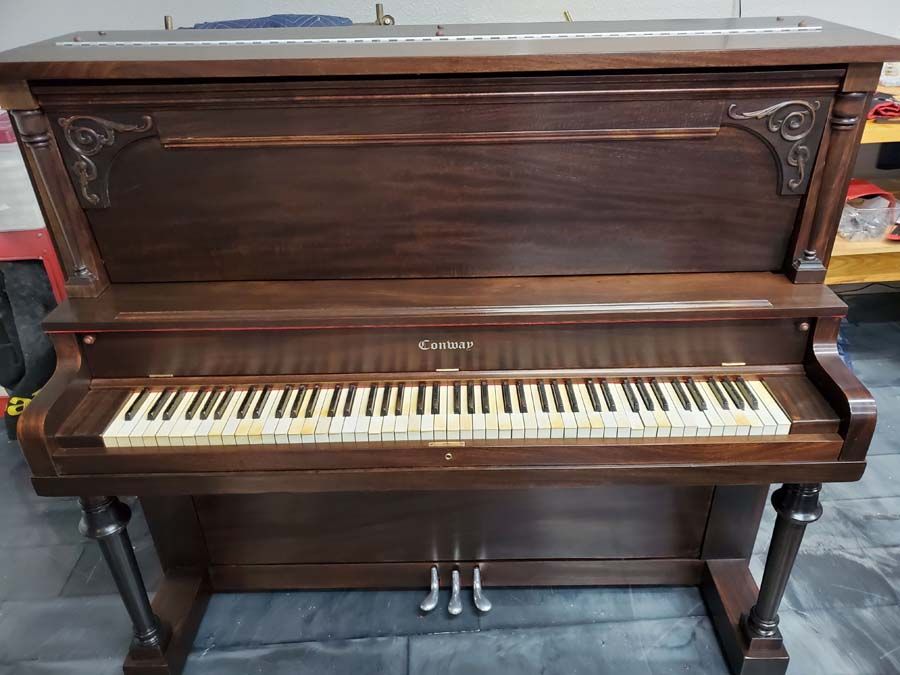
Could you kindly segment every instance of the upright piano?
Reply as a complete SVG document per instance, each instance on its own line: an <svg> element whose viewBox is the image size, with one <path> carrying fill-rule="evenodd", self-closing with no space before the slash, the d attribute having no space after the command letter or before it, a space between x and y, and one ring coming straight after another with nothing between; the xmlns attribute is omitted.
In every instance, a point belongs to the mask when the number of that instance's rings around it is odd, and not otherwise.
<svg viewBox="0 0 900 675"><path fill-rule="evenodd" d="M211 592L335 588L422 588L422 612L488 612L492 588L508 586L694 585L699 587L733 673L780 675L788 666L776 615L805 527L819 518L821 483L859 480L875 424L874 400L839 357L835 340L846 307L823 283L867 108L884 60L900 60L900 42L807 17L694 21L75 33L0 54L0 104L9 110L66 277L69 298L45 320L59 358L56 372L20 420L19 435L39 495L80 497L83 534L100 542L135 629L124 672L143 675L180 673ZM115 495L139 496L166 575L151 605L128 536L129 509ZM754 540L772 483L777 522L759 590L747 568Z"/></svg>

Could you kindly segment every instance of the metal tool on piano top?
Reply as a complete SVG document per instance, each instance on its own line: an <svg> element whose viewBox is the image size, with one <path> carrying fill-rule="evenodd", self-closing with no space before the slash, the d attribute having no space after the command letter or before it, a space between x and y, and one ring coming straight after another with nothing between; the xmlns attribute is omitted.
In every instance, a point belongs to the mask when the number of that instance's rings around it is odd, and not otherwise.
<svg viewBox="0 0 900 675"><path fill-rule="evenodd" d="M860 478L875 422L873 399L837 355L836 335L846 307L822 284L866 108L883 60L900 60L897 41L813 19L771 19L487 26L357 27L295 31L78 32L0 55L0 105L10 110L68 281L69 298L45 323L58 351L58 369L20 423L20 439L40 494L81 496L84 534L99 539L136 628L127 673L179 672L211 591L327 587L427 587L421 610L435 610L441 585L451 587L451 613L469 611L462 590L471 586L476 609L490 610L485 585L699 584L733 672L783 673L787 662L775 613L805 526L819 517L819 484ZM151 607L127 539L128 512L116 494L139 495L167 573ZM780 516L760 591L746 569L769 483L786 483L772 498Z"/></svg>

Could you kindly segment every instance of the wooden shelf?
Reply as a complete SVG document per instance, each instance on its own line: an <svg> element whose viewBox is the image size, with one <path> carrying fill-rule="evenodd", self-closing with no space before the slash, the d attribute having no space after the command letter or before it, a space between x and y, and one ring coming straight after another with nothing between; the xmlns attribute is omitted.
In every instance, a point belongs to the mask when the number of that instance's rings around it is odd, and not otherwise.
<svg viewBox="0 0 900 675"><path fill-rule="evenodd" d="M876 123L870 120L866 124L861 143L868 144L900 142L900 121L891 123ZM900 97L900 87L879 87L879 91L890 93L896 96Z"/></svg>
<svg viewBox="0 0 900 675"><path fill-rule="evenodd" d="M838 238L835 243L826 280L827 284L875 283L879 282L900 281L900 241L880 240L853 242Z"/></svg>

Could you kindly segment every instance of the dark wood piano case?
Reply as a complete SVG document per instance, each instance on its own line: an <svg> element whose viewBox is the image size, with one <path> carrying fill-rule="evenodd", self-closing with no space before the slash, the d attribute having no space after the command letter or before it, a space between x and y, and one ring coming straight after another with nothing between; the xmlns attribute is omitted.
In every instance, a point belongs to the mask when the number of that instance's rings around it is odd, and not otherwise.
<svg viewBox="0 0 900 675"><path fill-rule="evenodd" d="M844 305L822 285L867 105L883 60L900 58L895 41L815 20L787 18L770 25L763 20L699 22L700 32L677 21L644 27L588 25L596 37L461 38L457 46L427 37L395 42L375 31L377 44L279 42L225 31L222 44L190 43L192 35L72 35L0 55L0 105L9 108L68 282L69 299L45 323L57 348L60 367L18 426L39 494L83 497L86 533L102 541L137 630L125 672L143 675L180 673L210 591L342 587L426 587L432 565L447 586L455 569L469 588L477 566L487 585L699 584L734 673L784 673L788 661L774 615L803 527L817 517L818 483L859 479L876 418L872 398L836 355L836 336ZM309 449L285 447L106 448L98 439L103 426L135 387L293 381L586 375L611 377L751 374L767 378L795 423L790 436L735 440L685 439L536 443L378 444ZM151 611L123 533L127 519L114 494L139 495L167 576ZM788 484L774 499L781 516L760 597L746 566L771 482ZM418 345L445 339L472 343L463 351L428 350ZM514 27L448 28L488 36Z"/></svg>

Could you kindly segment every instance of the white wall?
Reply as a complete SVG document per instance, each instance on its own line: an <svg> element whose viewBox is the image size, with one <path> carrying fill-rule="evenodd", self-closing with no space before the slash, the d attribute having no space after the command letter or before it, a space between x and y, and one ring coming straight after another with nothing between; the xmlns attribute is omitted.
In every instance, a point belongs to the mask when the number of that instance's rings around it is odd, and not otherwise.
<svg viewBox="0 0 900 675"><path fill-rule="evenodd" d="M853 3L846 0L629 0L625 2L603 2L599 0L560 0L554 3L543 0L383 0L386 11L394 16L400 24L562 20L562 11L567 8L577 20L720 17L735 16L742 1L744 16L806 14L900 37L900 0L862 0ZM188 26L200 21L258 16L276 13L325 13L347 16L355 22L372 22L375 3L366 0L194 0L188 3L181 0L88 0L76 3L71 0L0 0L0 50L73 31L107 29L141 29L161 27L164 14L173 15L177 26Z"/></svg>

